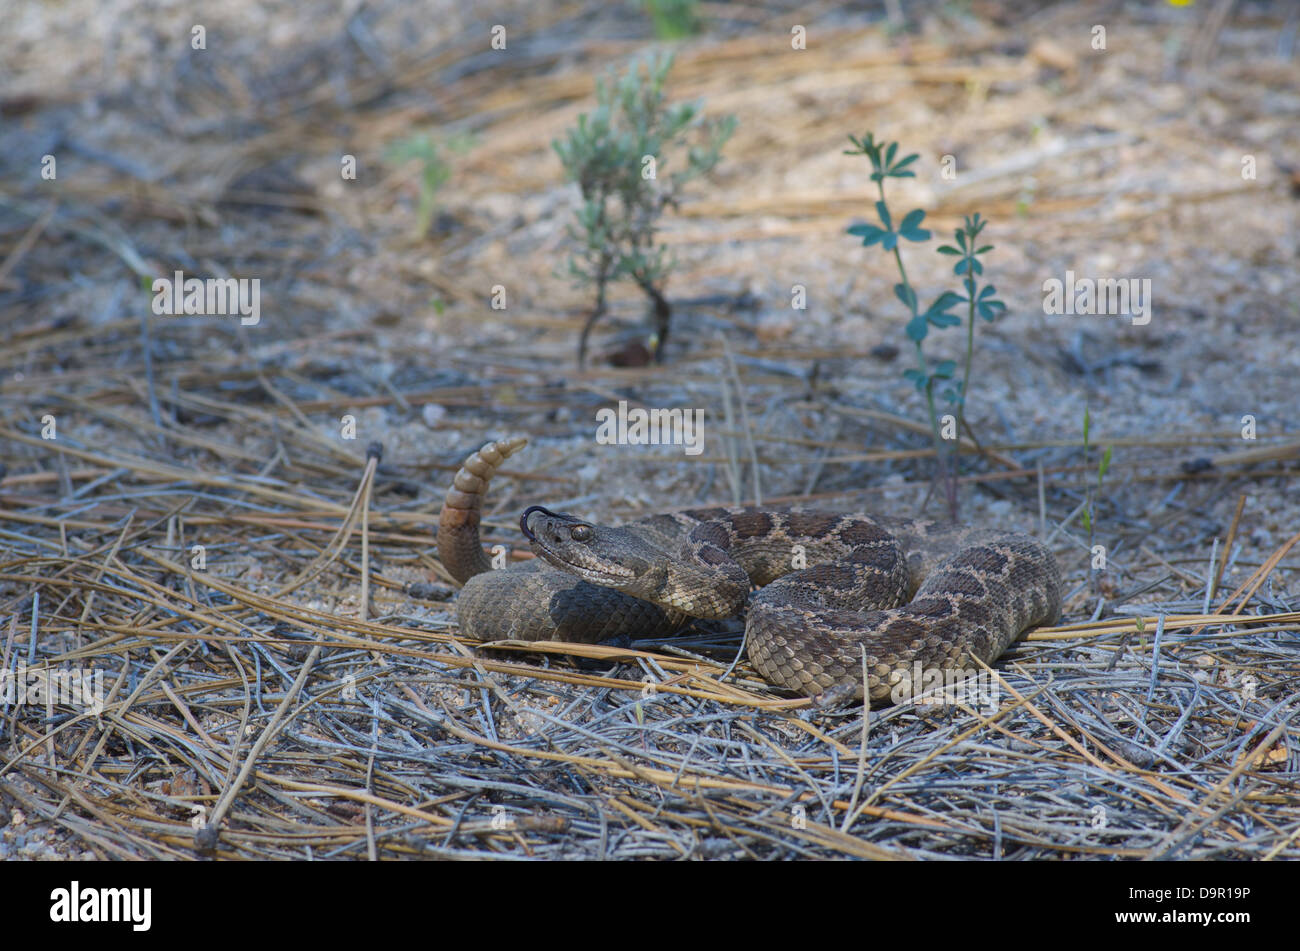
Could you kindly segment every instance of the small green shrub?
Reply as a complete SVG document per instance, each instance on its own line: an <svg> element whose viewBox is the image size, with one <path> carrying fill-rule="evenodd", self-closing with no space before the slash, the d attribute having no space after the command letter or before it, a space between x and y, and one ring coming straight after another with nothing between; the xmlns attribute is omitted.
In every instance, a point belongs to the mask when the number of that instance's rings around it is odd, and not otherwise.
<svg viewBox="0 0 1300 951"><path fill-rule="evenodd" d="M666 105L664 84L672 63L672 56L656 56L634 61L625 74L596 81L597 109L580 115L575 126L553 144L568 179L579 186L583 202L569 233L579 247L569 260L569 275L580 285L595 288L595 303L579 337L578 365L585 363L588 335L605 311L607 290L612 282L626 279L635 283L649 299L655 331L657 360L668 337L672 309L662 289L675 263L665 248L655 242L656 225L664 209L678 206L685 184L711 171L720 160L722 147L736 128L734 115L705 121L697 104ZM673 152L685 148L685 161L665 175Z"/></svg>
<svg viewBox="0 0 1300 951"><path fill-rule="evenodd" d="M427 133L416 133L394 143L384 152L384 159L391 164L400 164L415 160L419 160L421 171L420 186L414 235L417 239L426 236L429 232L437 206L437 193L451 177L451 167L443 155L447 151L464 152L472 145L471 139L465 136L454 137L441 146Z"/></svg>
<svg viewBox="0 0 1300 951"><path fill-rule="evenodd" d="M696 34L701 31L702 23L698 10L698 0L645 0L645 7L652 21L657 39L666 40L673 40L685 38Z"/></svg>
<svg viewBox="0 0 1300 951"><path fill-rule="evenodd" d="M992 249L993 245L977 246L978 237L987 224L978 213L964 218L963 226L954 232L955 245L939 246L938 253L962 257L953 268L966 293L943 291L925 310L921 310L919 297L909 280L902 256L903 241L918 243L929 241L931 232L921 226L926 213L920 209L911 210L895 225L885 195L884 179L916 177L909 166L920 157L916 153L899 158L897 142L876 142L870 131L861 139L848 136L854 147L844 154L867 156L872 166L871 180L877 184L879 199L874 205L879 224L866 223L849 226L847 233L862 238L863 246L879 245L894 256L900 279L893 292L910 313L905 332L915 347L917 366L902 373L924 395L940 471L946 469L950 447L942 436L935 396L936 386L944 384L940 394L955 410L958 428L970 429L965 420L965 409L969 392L976 315L989 322L1006 309L991 283L980 288L978 278L984 273L980 257ZM958 366L955 360L943 360L931 365L922 346L931 329L960 326L963 318L951 312L958 305L967 303L967 340L961 380L953 379ZM955 494L949 481L949 504L955 516Z"/></svg>

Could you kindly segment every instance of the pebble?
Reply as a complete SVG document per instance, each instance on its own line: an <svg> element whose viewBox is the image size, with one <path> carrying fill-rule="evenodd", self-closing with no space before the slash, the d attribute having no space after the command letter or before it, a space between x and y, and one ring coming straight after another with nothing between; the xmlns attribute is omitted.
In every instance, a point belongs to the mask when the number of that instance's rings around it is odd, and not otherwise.
<svg viewBox="0 0 1300 951"><path fill-rule="evenodd" d="M431 427L437 426L447 414L448 410L440 404L434 403L425 403L422 408L422 417L425 424Z"/></svg>

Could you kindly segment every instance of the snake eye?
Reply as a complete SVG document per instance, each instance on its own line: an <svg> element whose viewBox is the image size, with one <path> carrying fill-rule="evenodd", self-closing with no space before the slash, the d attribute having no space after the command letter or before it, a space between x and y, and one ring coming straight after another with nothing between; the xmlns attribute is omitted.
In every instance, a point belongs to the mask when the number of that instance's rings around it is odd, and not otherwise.
<svg viewBox="0 0 1300 951"><path fill-rule="evenodd" d="M576 542L583 543L589 542L592 537L592 530L590 526L584 525L577 525L570 528L570 535L572 540Z"/></svg>

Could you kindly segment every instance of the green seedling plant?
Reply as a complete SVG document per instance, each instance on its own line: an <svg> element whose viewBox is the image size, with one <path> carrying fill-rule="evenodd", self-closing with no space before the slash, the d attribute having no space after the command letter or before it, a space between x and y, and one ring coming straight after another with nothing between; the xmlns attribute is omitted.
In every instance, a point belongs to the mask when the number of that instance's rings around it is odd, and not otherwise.
<svg viewBox="0 0 1300 951"><path fill-rule="evenodd" d="M596 110L580 115L575 126L552 143L569 180L578 185L583 202L569 231L578 249L569 259L568 274L580 286L594 288L595 302L581 332L578 347L578 365L585 364L588 337L594 325L606 313L608 287L619 279L632 281L647 296L654 326L655 358L660 361L668 336L672 310L663 288L676 262L656 240L657 223L665 209L679 207L682 191L689 182L711 172L721 159L721 150L736 128L734 115L705 120L697 103L667 105L664 86L673 61L672 55L655 55L634 61L624 74L596 81ZM673 154L685 149L685 158L673 167Z"/></svg>
<svg viewBox="0 0 1300 951"><path fill-rule="evenodd" d="M441 145L427 133L417 133L393 143L385 152L384 159L394 165L418 160L420 170L419 191L414 236L418 239L428 235L437 207L437 194L451 178L452 169L445 157L445 151L465 152L471 145L473 140L466 136L456 136Z"/></svg>
<svg viewBox="0 0 1300 951"><path fill-rule="evenodd" d="M961 260L954 265L954 274L961 278L967 295L957 302L967 304L967 335L962 378L945 388L943 395L948 402L956 408L959 425L976 439L965 419L965 409L973 358L976 315L990 323L1006 310L1006 304L996 297L996 289L991 283L979 288L978 279L983 273L983 264L978 258L994 249L992 244L976 247L979 236L988 223L977 212L972 216L964 216L963 225L954 232L955 245L942 245L937 250L940 254L960 256Z"/></svg>
<svg viewBox="0 0 1300 951"><path fill-rule="evenodd" d="M917 365L902 372L925 398L932 435L941 471L947 468L949 446L941 434L935 387L945 384L940 395L956 410L956 419L966 430L965 409L970 384L976 315L990 322L1006 308L991 284L979 287L978 279L983 273L983 263L978 259L992 249L992 245L978 246L977 239L987 224L978 214L965 217L962 227L954 232L955 245L941 245L939 253L961 257L954 267L954 273L961 278L966 295L946 290L922 311L920 299L908 277L902 254L903 242L923 243L931 239L931 232L921 226L926 214L921 208L910 211L896 225L886 199L885 180L916 177L910 166L920 157L916 154L898 157L898 142L877 142L870 131L861 139L849 135L853 147L844 154L867 156L872 166L871 180L876 183L879 197L874 206L879 222L856 224L847 229L848 233L861 238L866 248L877 244L894 258L900 278L893 291L910 315L904 332L914 345ZM931 329L961 326L962 318L951 311L962 303L967 304L968 335L961 380L955 380L957 361L941 360L931 365L923 345ZM955 517L955 490L949 481L949 504Z"/></svg>
<svg viewBox="0 0 1300 951"><path fill-rule="evenodd" d="M663 40L674 40L686 38L700 32L702 23L698 8L698 0L645 0L645 7L651 19L657 38Z"/></svg>

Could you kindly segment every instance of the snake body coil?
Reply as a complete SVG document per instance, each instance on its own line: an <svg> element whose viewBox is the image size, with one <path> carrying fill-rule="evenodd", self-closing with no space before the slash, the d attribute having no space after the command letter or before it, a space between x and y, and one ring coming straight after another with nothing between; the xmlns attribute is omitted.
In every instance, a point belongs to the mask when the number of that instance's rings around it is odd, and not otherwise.
<svg viewBox="0 0 1300 951"><path fill-rule="evenodd" d="M692 618L723 618L746 611L747 653L756 670L772 683L812 697L832 692L862 698L864 658L867 694L875 701L895 700L918 672L961 670L977 659L990 663L1027 629L1057 620L1061 598L1059 571L1052 553L1034 537L1016 533L942 526L919 520L767 508L711 508L655 515L617 527L601 526L534 505L524 512L520 526L539 558L494 571L479 542L480 513L489 479L503 461L527 443L520 437L488 444L465 461L446 497L438 533L440 560L463 586L457 603L461 631L478 639L568 640L594 643L629 634L652 638L680 630Z"/></svg>

